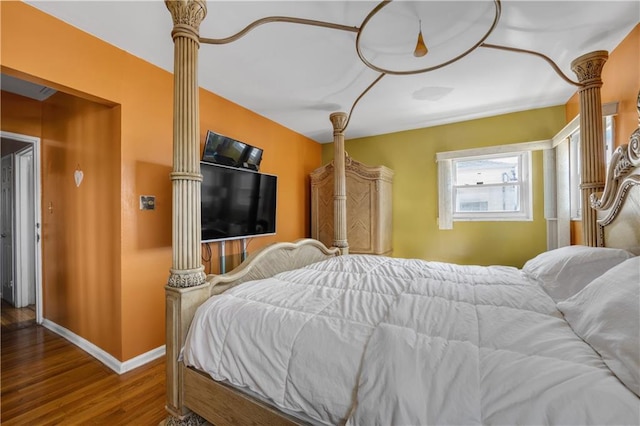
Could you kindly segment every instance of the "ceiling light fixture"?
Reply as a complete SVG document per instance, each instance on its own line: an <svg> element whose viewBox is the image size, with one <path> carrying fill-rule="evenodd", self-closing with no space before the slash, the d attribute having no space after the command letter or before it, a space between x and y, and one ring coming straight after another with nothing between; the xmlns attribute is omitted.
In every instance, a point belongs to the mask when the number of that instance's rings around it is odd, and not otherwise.
<svg viewBox="0 0 640 426"><path fill-rule="evenodd" d="M295 17L277 16L272 16L259 19L251 23L237 33L225 38L211 38L197 37L200 43L218 45L230 43L239 39L255 28L261 25L278 22L283 22L321 27L348 32L356 33L355 44L356 52L361 61L369 68L379 73L378 77L356 98L347 116L346 123L340 131L344 132L350 121L354 109L363 96L386 75L414 75L433 71L453 63L463 58L479 47L496 49L529 54L540 57L548 62L559 76L569 83L579 87L584 85L568 78L550 58L538 52L506 46L484 43L498 23L501 13L501 0L489 0L494 6L494 12L492 21L487 30L475 43L462 52L453 57L423 68L404 70L395 70L375 65L364 56L361 46L361 37L363 32L371 19L385 7L391 4L393 0L383 0L374 7L364 19L359 27ZM423 57L429 52L423 38L420 19L420 25L416 47L413 53L415 57ZM168 8L173 1L165 0ZM195 0L200 2L204 4L204 0Z"/></svg>
<svg viewBox="0 0 640 426"><path fill-rule="evenodd" d="M418 35L417 42L413 55L416 57L421 57L425 56L428 52L428 49L424 41L421 29L421 20L419 20L419 31Z"/></svg>

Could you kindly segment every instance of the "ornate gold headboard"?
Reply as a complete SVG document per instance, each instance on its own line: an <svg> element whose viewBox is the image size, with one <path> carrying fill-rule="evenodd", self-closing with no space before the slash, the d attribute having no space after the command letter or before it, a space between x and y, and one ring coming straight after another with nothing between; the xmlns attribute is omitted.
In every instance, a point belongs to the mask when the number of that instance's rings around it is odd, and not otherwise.
<svg viewBox="0 0 640 426"><path fill-rule="evenodd" d="M628 144L618 147L613 156L608 170L605 188L600 198L591 196L591 206L598 211L598 245L608 247L624 248L640 255L640 92L637 103L639 120L639 126L632 134Z"/></svg>

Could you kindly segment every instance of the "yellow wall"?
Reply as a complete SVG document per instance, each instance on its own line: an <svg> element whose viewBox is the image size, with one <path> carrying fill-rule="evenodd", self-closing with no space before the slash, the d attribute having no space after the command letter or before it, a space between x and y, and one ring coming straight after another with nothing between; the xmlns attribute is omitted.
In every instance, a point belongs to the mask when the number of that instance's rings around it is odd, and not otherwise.
<svg viewBox="0 0 640 426"><path fill-rule="evenodd" d="M349 154L356 159L372 165L383 164L395 170L394 189L394 257L413 257L471 264L502 264L520 266L528 259L546 249L546 233L543 219L542 170L540 153L534 154L534 222L456 222L452 231L439 231L436 224L437 210L437 175L433 156L437 152L548 138L552 136L579 113L579 100L577 92L564 106L410 131L352 140L348 140L345 145ZM636 101L640 85L640 23L625 38L610 54L603 71L602 103L619 101L619 112L615 122L616 147L627 142L629 136L638 126ZM572 244L581 244L581 223L572 222ZM330 161L333 155L332 144L323 145L323 163ZM530 114L544 114L541 118L526 118Z"/></svg>
<svg viewBox="0 0 640 426"><path fill-rule="evenodd" d="M58 20L24 3L2 1L0 5L0 68L3 73L46 85L64 93L63 105L44 106L2 93L2 129L43 137L43 182L50 180L56 184L43 185L43 206L64 196L64 217L57 218L43 236L44 261L45 315L53 315L73 332L99 346L121 361L127 360L164 344L164 289L171 265L171 195L173 75ZM200 90L201 139L208 129L224 133L265 149L261 171L279 176L277 236L254 238L248 249L253 250L271 241L289 241L309 235L309 195L308 174L320 165L321 147L317 143L205 90ZM86 179L79 191L60 187L52 172L60 173L60 186L67 175L70 180L79 161ZM139 211L139 195L156 195L156 211ZM103 111L110 116L109 122L94 128L90 111ZM71 267L68 263L54 264L62 243L69 261L82 260L83 264ZM237 262L238 243L227 247L232 263ZM107 236L99 223L105 216L110 216ZM5 110L16 110L11 120L5 121ZM104 126L110 127L110 143L104 139ZM218 271L215 247L212 271ZM97 270L105 273L104 279L96 277ZM70 281L60 287L61 279ZM99 182L89 182L95 175Z"/></svg>
<svg viewBox="0 0 640 426"><path fill-rule="evenodd" d="M439 126L358 139L348 140L345 144L346 150L353 158L371 165L384 165L395 171L393 186L393 255L397 257L419 258L467 264L498 264L520 266L527 260L546 249L546 226L543 215L542 152L533 153L533 188L534 220L527 222L454 222L454 230L439 230L437 225L438 203L437 169L435 158L437 152L465 149L539 140L550 138L564 126L564 107L558 106ZM332 144L323 146L323 161L330 161L333 155Z"/></svg>

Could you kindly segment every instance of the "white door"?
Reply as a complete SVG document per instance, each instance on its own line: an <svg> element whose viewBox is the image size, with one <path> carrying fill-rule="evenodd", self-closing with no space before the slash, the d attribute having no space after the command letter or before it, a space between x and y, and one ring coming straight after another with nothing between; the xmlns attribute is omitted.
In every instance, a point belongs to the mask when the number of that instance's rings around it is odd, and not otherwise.
<svg viewBox="0 0 640 426"><path fill-rule="evenodd" d="M42 243L40 237L40 225L42 220L40 199L41 187L40 139L36 137L3 131L0 130L0 140L4 149L6 142L8 147L5 151L12 153L9 161L2 159L2 191L0 209L0 222L3 236L0 248L0 271L2 298L17 306L35 305L37 324L43 324L42 309L43 300L42 291Z"/></svg>
<svg viewBox="0 0 640 426"><path fill-rule="evenodd" d="M13 165L14 155L9 155L1 158L1 174L2 178L1 187L1 199L2 203L1 210L1 233L2 241L0 253L1 260L2 294L2 298L13 306L14 304L14 279L13 256L13 226L14 222L13 211Z"/></svg>
<svg viewBox="0 0 640 426"><path fill-rule="evenodd" d="M15 249L14 294L14 304L17 309L36 304L36 249L37 239L35 218L34 167L33 163L34 155L33 146L29 146L15 154L14 167L13 171L15 184L15 231L13 242Z"/></svg>

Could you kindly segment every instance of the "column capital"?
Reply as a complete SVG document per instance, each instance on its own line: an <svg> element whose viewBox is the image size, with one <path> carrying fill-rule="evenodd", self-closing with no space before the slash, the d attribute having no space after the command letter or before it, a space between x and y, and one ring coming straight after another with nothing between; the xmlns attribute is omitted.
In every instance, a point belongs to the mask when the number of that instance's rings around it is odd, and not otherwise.
<svg viewBox="0 0 640 426"><path fill-rule="evenodd" d="M172 34L173 39L179 34L183 36L191 36L197 41L199 37L199 26L204 19L207 13L206 0L165 0L165 5L172 15L174 26Z"/></svg>
<svg viewBox="0 0 640 426"><path fill-rule="evenodd" d="M168 281L168 286L173 287L181 288L192 287L204 284L206 279L206 276L204 272L204 266L199 267L194 269L185 270L173 269L170 270L170 275Z"/></svg>
<svg viewBox="0 0 640 426"><path fill-rule="evenodd" d="M334 134L342 134L348 118L347 113L343 112L335 112L330 114L329 118L333 126Z"/></svg>
<svg viewBox="0 0 640 426"><path fill-rule="evenodd" d="M605 63L608 58L608 52L603 50L586 53L571 62L571 68L577 76L580 83L582 83L583 87L598 86L602 85L601 73Z"/></svg>

